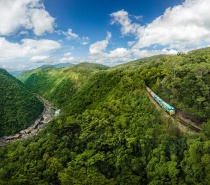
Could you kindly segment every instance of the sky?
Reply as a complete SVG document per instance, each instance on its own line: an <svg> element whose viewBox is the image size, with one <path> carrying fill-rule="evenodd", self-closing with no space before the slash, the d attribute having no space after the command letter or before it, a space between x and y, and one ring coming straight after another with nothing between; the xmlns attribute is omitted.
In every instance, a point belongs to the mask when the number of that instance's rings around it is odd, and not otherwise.
<svg viewBox="0 0 210 185"><path fill-rule="evenodd" d="M159 54L175 54L178 52L187 52L194 49L210 46L210 0L0 0L0 67L10 70L26 70L36 68L45 64L69 63L76 64L83 62L90 62L103 64L109 66L113 66L142 58Z"/></svg>

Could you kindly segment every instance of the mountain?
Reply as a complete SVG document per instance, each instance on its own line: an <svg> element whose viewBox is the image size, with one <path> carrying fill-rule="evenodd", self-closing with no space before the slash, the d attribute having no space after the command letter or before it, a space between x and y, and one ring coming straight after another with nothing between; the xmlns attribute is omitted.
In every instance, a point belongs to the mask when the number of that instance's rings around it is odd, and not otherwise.
<svg viewBox="0 0 210 185"><path fill-rule="evenodd" d="M23 70L8 70L9 73L16 77L22 73L23 73Z"/></svg>
<svg viewBox="0 0 210 185"><path fill-rule="evenodd" d="M43 65L39 67L38 66L38 70L40 68L61 68L71 66L75 65L74 64L68 63L58 63L60 64L50 65ZM16 77L20 76L21 74L27 71L28 70L8 70L9 73Z"/></svg>
<svg viewBox="0 0 210 185"><path fill-rule="evenodd" d="M41 102L37 100L35 96L27 90L25 86L18 80L11 75L5 70L4 69L0 69L0 104L0 136L14 134L23 129L31 125L34 121L41 113L43 109L43 106Z"/></svg>
<svg viewBox="0 0 210 185"><path fill-rule="evenodd" d="M63 68L56 69L54 68L40 68L35 70L29 71L27 71L19 76L18 77L31 91L39 94L55 103L61 104L70 99L71 99L72 95L76 92L89 77L90 76L96 72L103 70L107 70L109 67L103 65L97 64L87 63L83 63L74 66Z"/></svg>
<svg viewBox="0 0 210 185"><path fill-rule="evenodd" d="M61 68L71 66L75 65L74 64L68 63L58 63L60 64L48 65L43 65L38 68Z"/></svg>
<svg viewBox="0 0 210 185"><path fill-rule="evenodd" d="M126 185L132 184L136 185L143 184L209 184L210 164L210 121L209 108L210 98L209 94L210 84L210 47L186 53L179 53L175 55L159 55L130 62L126 64L110 68L99 65L86 63L61 69L39 69L25 73L25 76L21 76L25 84L30 90L46 97L58 104L61 109L61 114L47 126L47 128L34 137L27 140L10 144L0 150L0 184L62 184L79 184L84 185L89 184L116 185L121 184ZM146 91L147 85L162 98L179 110L202 121L202 132L194 134L184 134L177 127L177 121L172 117L166 116L162 110L158 110L150 100Z"/></svg>

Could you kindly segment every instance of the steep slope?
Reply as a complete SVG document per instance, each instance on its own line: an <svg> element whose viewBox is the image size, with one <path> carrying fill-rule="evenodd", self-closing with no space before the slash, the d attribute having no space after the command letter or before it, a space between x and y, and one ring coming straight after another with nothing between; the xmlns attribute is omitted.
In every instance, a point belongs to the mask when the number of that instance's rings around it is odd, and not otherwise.
<svg viewBox="0 0 210 185"><path fill-rule="evenodd" d="M47 99L51 101L60 105L64 103L65 101L69 100L76 91L81 88L81 87L92 74L101 70L106 70L109 68L106 66L98 64L86 63L81 63L83 64L79 64L72 67L68 67L59 69L49 68L38 69L31 71L26 72L20 75L18 78L23 81L28 88L33 92L35 92L41 95Z"/></svg>
<svg viewBox="0 0 210 185"><path fill-rule="evenodd" d="M16 79L11 75L4 70L0 69L0 103L0 136L6 135L13 134L27 127L32 124L35 119L40 115L43 109L43 107L42 103L37 100L24 86L20 81Z"/></svg>
<svg viewBox="0 0 210 185"><path fill-rule="evenodd" d="M197 51L187 54L169 55L152 57L136 61L107 70L92 70L79 66L71 68L62 69L59 78L65 77L73 79L75 91L61 103L63 113L56 119L42 132L36 137L9 145L0 150L0 184L59 184L63 185L68 184L103 184L115 185L119 184L126 185L132 184L136 185L143 184L208 184L210 171L210 152L210 120L205 111L206 107L199 106L199 114L207 121L203 125L203 131L199 134L193 136L181 134L174 126L170 118L162 118L160 113L150 101L146 94L145 88L148 84L153 90L159 93L170 102L176 103L176 106L182 106L185 111L189 110L190 103L185 98L190 99L192 94L203 93L203 89L199 87L200 82L205 87L209 87L209 72L203 72L197 83L197 73L193 70L202 69L201 64L205 63L205 69L208 69L208 57L209 49ZM36 75L36 70L25 82L36 90L36 84L41 88L43 95L51 94L55 83L49 86L49 90L42 88L43 79ZM175 102L176 91L183 90L181 86L170 84L179 77L187 92L183 91L183 96ZM42 71L42 76L46 80L54 76L58 76L57 72L49 70ZM56 85L67 94L71 86L67 84L63 86ZM207 59L199 61L195 58L202 53ZM191 77L197 88L187 89L192 87L188 82ZM194 103L197 107L200 102L195 99ZM183 70L188 71L179 76ZM208 101L208 95L203 94L206 99ZM54 97L60 99L59 95ZM80 78L75 78L76 74ZM169 94L165 93L169 90Z"/></svg>
<svg viewBox="0 0 210 185"><path fill-rule="evenodd" d="M150 87L166 101L185 112L186 116L196 120L199 122L206 121L210 118L210 56L210 48L206 48L189 52L188 54L179 53L176 55L163 55L155 56L144 59L139 60L123 65L116 67L128 71L141 70L141 74L144 76L146 85Z"/></svg>
<svg viewBox="0 0 210 185"><path fill-rule="evenodd" d="M75 65L74 64L68 63L59 63L61 64L49 65L43 65L38 68L61 68L71 66Z"/></svg>

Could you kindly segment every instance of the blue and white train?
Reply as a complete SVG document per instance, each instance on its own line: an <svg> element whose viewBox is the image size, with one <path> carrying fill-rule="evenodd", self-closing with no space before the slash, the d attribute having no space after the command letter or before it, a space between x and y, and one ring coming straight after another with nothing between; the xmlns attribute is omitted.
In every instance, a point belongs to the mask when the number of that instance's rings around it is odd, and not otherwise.
<svg viewBox="0 0 210 185"><path fill-rule="evenodd" d="M148 92L159 105L165 110L168 114L173 115L175 114L175 108L174 107L170 105L165 102L158 96L148 87L147 86L147 90Z"/></svg>

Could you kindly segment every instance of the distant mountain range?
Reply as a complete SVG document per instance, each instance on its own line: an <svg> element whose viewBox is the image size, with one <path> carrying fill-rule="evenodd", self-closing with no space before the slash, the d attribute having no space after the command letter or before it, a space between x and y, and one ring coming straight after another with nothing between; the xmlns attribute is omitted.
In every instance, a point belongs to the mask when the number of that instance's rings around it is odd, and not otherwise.
<svg viewBox="0 0 210 185"><path fill-rule="evenodd" d="M61 68L71 66L75 65L74 64L68 63L58 63L60 64L50 65L43 65L37 68L37 69L44 68ZM8 70L9 73L16 77L20 75L23 71L26 71L24 70Z"/></svg>
<svg viewBox="0 0 210 185"><path fill-rule="evenodd" d="M71 66L75 65L74 64L68 63L58 63L60 64L50 65L43 65L37 68L61 68Z"/></svg>

